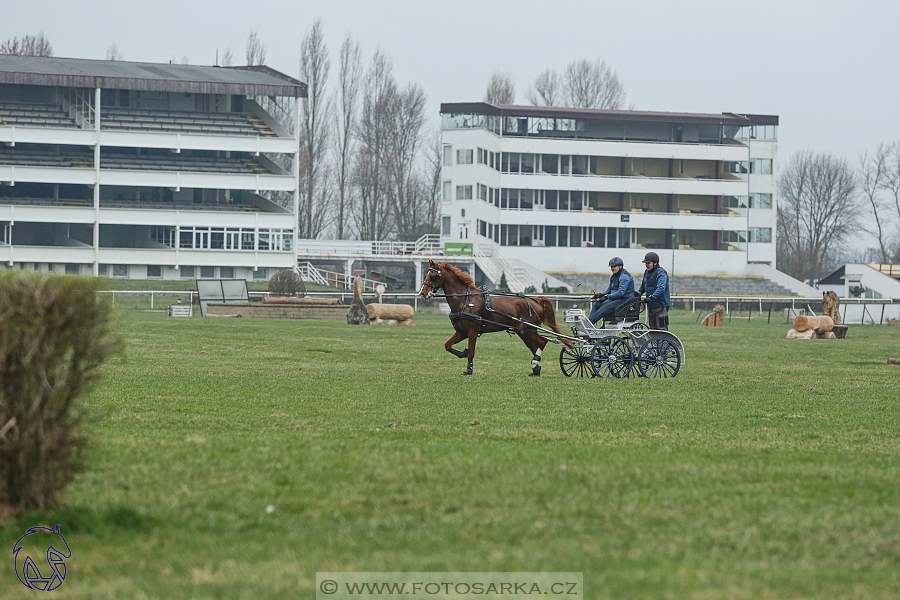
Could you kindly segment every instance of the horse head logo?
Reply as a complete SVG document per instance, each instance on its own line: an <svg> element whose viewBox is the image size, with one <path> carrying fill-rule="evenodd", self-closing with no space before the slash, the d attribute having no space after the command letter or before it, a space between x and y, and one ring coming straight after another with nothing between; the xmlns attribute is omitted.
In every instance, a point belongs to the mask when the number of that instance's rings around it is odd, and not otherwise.
<svg viewBox="0 0 900 600"><path fill-rule="evenodd" d="M16 543L12 552L15 562L16 575L21 583L31 589L42 591L50 591L59 587L65 579L66 575L65 559L71 558L71 552L66 541L59 531L61 526L57 524L54 528L38 527L30 528ZM45 568L46 578L41 572L32 555L37 555L39 559L44 549L47 563Z"/></svg>

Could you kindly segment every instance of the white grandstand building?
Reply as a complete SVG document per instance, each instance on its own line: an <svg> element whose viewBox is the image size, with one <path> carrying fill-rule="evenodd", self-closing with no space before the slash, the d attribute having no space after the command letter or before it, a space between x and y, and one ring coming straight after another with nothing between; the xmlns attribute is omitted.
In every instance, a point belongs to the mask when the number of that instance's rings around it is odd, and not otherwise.
<svg viewBox="0 0 900 600"><path fill-rule="evenodd" d="M296 228L298 209L298 133L281 127L285 114L298 124L298 99L306 95L306 84L266 67L231 68L74 59L0 56L0 262L8 268L139 279L222 278L266 279L274 269L296 267Z"/></svg>
<svg viewBox="0 0 900 600"><path fill-rule="evenodd" d="M776 192L778 116L728 113L710 114L581 109L472 103L441 104L443 152L442 241L472 244L476 262L495 285L500 272L521 283L541 281L543 272L608 272L607 260L617 254L633 272L642 272L641 259L651 249L661 255L663 266L682 275L764 276L792 288L794 281L775 270L777 196Z"/></svg>

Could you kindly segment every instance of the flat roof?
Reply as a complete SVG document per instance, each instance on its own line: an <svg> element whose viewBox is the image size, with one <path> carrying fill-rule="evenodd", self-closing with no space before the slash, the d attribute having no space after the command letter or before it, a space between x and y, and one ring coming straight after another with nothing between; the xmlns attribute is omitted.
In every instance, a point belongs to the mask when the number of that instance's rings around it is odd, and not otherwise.
<svg viewBox="0 0 900 600"><path fill-rule="evenodd" d="M576 108L521 105L498 105L481 102L470 102L466 103L441 103L441 114L480 114L504 117L524 117L574 119L585 119L704 124L721 124L742 126L747 125L778 125L779 116L732 113L694 113Z"/></svg>
<svg viewBox="0 0 900 600"><path fill-rule="evenodd" d="M0 83L25 85L134 90L236 95L305 97L307 88L305 83L265 66L241 67L225 67L65 58L0 55Z"/></svg>

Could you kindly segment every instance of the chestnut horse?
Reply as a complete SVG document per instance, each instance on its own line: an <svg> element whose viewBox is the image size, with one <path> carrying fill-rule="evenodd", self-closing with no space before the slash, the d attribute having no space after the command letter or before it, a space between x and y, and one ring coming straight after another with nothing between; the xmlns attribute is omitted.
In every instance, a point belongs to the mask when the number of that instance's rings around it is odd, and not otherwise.
<svg viewBox="0 0 900 600"><path fill-rule="evenodd" d="M425 299L433 298L438 289L442 289L451 310L450 320L456 332L445 344L445 349L459 358L468 358L468 366L463 375L472 375L477 337L483 333L506 331L517 334L533 354L531 376L539 376L541 369L541 353L548 342L533 326L545 325L560 335L566 335L557 324L553 305L547 297L503 296L494 296L477 288L470 276L449 263L437 263L431 260L419 294ZM451 346L468 339L468 351L457 350ZM561 339L562 343L572 348L571 342Z"/></svg>

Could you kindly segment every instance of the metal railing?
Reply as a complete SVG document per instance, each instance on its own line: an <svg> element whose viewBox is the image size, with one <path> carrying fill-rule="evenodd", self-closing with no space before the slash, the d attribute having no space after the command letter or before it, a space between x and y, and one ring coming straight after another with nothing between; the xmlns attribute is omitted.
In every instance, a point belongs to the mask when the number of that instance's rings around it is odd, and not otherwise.
<svg viewBox="0 0 900 600"><path fill-rule="evenodd" d="M415 241L382 241L360 240L327 240L305 239L298 240L297 247L297 255L316 255L320 256L343 255L398 255L438 253L442 252L442 247L439 234L425 234Z"/></svg>

